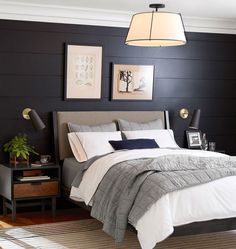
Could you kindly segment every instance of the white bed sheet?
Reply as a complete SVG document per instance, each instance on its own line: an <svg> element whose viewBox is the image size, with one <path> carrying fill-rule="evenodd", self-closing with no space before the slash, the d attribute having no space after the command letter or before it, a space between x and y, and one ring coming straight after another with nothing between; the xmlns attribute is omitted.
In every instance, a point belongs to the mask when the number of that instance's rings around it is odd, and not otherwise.
<svg viewBox="0 0 236 249"><path fill-rule="evenodd" d="M236 217L236 195L234 194L236 191L236 176L231 176L198 186L196 186L174 192L166 195L156 202L134 226L137 229L139 241L143 249L150 249L154 247L156 243L161 241L170 235L173 231L173 227L197 221L202 221L220 218ZM144 150L140 150L122 151L110 154L97 160L86 172L79 187L79 188L72 187L70 195L72 199L79 201L84 201L87 205L92 203L92 198L101 180L108 170L116 163L132 159L154 157L171 154L185 154L206 157L210 156L217 157L227 157L227 155L219 153L198 150L176 149L146 149Z"/></svg>
<svg viewBox="0 0 236 249"><path fill-rule="evenodd" d="M174 229L174 226L178 226L199 221L205 221L209 220L236 217L236 176L230 176L215 181L200 185L173 192L165 195L152 206L137 223L135 226L140 244L143 249L152 249L159 242L163 240L173 233Z"/></svg>

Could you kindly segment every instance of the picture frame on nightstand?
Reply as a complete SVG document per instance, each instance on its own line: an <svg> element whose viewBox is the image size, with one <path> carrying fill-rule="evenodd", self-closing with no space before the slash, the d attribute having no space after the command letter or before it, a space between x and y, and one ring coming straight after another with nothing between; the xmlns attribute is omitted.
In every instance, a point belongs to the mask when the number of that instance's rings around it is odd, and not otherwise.
<svg viewBox="0 0 236 249"><path fill-rule="evenodd" d="M186 131L187 143L189 149L200 149L201 147L201 132L197 130L195 131L196 130L192 131L188 130Z"/></svg>

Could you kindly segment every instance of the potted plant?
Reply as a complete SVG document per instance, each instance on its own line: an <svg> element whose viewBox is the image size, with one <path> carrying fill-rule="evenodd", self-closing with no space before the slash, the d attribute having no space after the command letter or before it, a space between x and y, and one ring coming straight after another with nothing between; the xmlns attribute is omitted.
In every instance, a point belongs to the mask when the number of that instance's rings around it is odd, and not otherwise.
<svg viewBox="0 0 236 249"><path fill-rule="evenodd" d="M34 147L28 144L28 140L26 135L24 134L19 134L16 136L8 142L3 146L5 152L9 152L10 158L10 164L15 166L18 164L29 164L29 156L30 154L34 154L38 155L38 154L34 149Z"/></svg>

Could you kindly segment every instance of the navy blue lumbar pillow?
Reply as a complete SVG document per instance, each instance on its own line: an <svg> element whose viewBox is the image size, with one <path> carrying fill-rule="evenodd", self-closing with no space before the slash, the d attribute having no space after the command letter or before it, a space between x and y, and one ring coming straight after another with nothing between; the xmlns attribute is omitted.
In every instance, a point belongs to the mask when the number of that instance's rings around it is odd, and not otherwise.
<svg viewBox="0 0 236 249"><path fill-rule="evenodd" d="M160 148L154 139L130 139L128 140L109 141L109 142L115 150L121 150L128 149L126 150L137 149L141 149L156 148Z"/></svg>

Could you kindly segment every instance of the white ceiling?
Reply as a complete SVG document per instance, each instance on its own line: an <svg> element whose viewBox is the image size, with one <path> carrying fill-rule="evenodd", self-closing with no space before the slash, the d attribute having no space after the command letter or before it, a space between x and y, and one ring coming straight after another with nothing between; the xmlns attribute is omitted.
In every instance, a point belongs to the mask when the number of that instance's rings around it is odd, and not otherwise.
<svg viewBox="0 0 236 249"><path fill-rule="evenodd" d="M166 11L180 12L184 16L204 17L211 18L236 18L236 0L161 0L157 1L153 0L152 1L142 0L6 0L10 2L40 4L61 6L74 7L80 7L102 9L118 10L123 11L139 12L148 10L149 3L162 3L166 4Z"/></svg>
<svg viewBox="0 0 236 249"><path fill-rule="evenodd" d="M236 34L236 0L162 0L158 1L148 0L0 0L0 18L7 19L42 21L66 23L85 24L113 26L128 27L132 14L138 12L149 11L149 3L164 3L166 6L165 11L178 12L182 14L185 24L186 30L191 31L224 33L231 33Z"/></svg>

